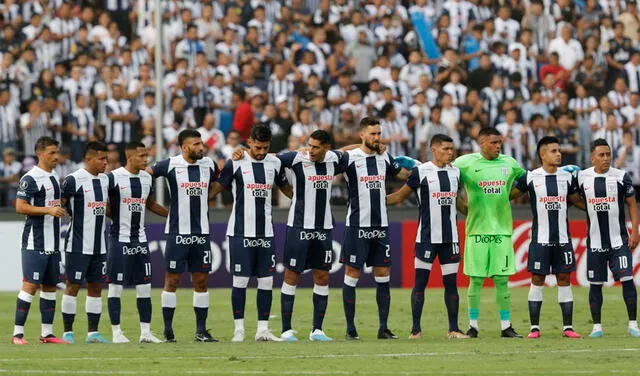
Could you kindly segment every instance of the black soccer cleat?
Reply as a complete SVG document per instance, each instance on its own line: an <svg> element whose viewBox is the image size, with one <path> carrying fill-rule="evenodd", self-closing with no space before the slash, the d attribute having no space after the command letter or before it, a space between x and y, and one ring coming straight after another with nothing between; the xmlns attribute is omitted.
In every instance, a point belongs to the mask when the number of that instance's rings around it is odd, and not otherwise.
<svg viewBox="0 0 640 376"><path fill-rule="evenodd" d="M353 329L355 330L349 331L346 332L345 339L347 341L351 341L360 340L357 330Z"/></svg>
<svg viewBox="0 0 640 376"><path fill-rule="evenodd" d="M195 337L194 342L201 342L205 343L214 342L219 342L219 340L212 336L210 332L210 330L205 330L205 331L197 333Z"/></svg>
<svg viewBox="0 0 640 376"><path fill-rule="evenodd" d="M177 341L173 332L174 331L165 331L164 334L164 342L167 343L176 343Z"/></svg>
<svg viewBox="0 0 640 376"><path fill-rule="evenodd" d="M523 338L522 335L520 335L514 330L512 326L511 326L507 328L503 330L502 329L501 336L503 338Z"/></svg>
<svg viewBox="0 0 640 376"><path fill-rule="evenodd" d="M470 337L471 338L478 338L478 335L479 333L477 329L473 327L470 327L466 333L466 335Z"/></svg>
<svg viewBox="0 0 640 376"><path fill-rule="evenodd" d="M380 339L398 339L398 336L397 336L390 331L389 329L385 328L386 329L381 329L378 331L378 335L377 338Z"/></svg>

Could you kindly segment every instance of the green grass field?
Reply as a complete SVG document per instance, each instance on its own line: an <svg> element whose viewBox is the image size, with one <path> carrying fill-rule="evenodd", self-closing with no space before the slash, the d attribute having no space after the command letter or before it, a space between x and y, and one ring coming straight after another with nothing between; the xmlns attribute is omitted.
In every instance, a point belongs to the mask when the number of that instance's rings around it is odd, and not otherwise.
<svg viewBox="0 0 640 376"><path fill-rule="evenodd" d="M343 341L344 323L340 289L332 289L325 327L326 333L338 340L332 343L313 343L306 340L309 331L312 311L311 289L298 290L294 315L294 326L303 340L297 343L255 343L252 339L255 329L255 289L250 290L247 299L247 342L240 344L230 343L233 327L230 305L230 290L213 290L211 294L212 305L208 322L213 334L222 342L210 344L195 344L191 342L194 334L194 318L190 290L179 291L175 325L178 344L76 345L72 346L38 345L40 315L37 301L33 304L26 329L29 346L20 347L9 344L13 324L15 297L13 293L0 293L0 303L4 308L0 316L0 325L4 339L0 345L0 373L14 375L36 374L95 375L187 375L191 374L224 375L328 375L353 374L372 375L496 375L507 374L530 375L575 374L635 374L640 372L636 358L640 352L640 340L626 336L626 312L618 287L606 289L603 316L605 338L572 340L560 338L561 320L555 289L546 289L541 321L543 338L536 340L499 339L499 324L492 289L484 289L480 322L480 338L472 340L446 340L445 335L447 328L442 290L428 290L423 321L424 338L419 341L408 341L411 319L408 290L395 289L392 293L392 309L389 327L402 338L395 341L377 341L377 313L374 289L358 289L357 323L361 339L358 343ZM137 341L139 330L134 291L126 290L123 297L123 329L130 339ZM513 321L515 329L525 336L528 330L527 288L513 289ZM574 326L579 333L587 335L591 328L586 289L576 288L575 296ZM76 323L76 338L81 339L86 335L86 321L83 305L85 295L81 292ZM159 291L154 291L154 316L152 328L160 337L162 326ZM111 333L105 299L101 330L110 339ZM461 290L461 328L467 327L465 290ZM58 303L54 331L61 336L62 326ZM274 291L273 314L279 315L279 291ZM271 325L275 333L279 333L281 319L275 316Z"/></svg>

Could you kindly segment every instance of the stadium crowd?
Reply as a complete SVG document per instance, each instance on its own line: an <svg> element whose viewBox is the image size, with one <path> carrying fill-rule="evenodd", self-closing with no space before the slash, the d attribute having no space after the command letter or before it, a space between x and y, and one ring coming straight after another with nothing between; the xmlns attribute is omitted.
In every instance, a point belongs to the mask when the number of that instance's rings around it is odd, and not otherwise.
<svg viewBox="0 0 640 376"><path fill-rule="evenodd" d="M370 114L382 118L383 140L392 155L407 155L426 161L430 138L437 133L451 135L460 154L478 151L477 134L482 127L496 127L505 137L504 152L528 168L536 167L535 144L544 134L560 138L564 164L588 165L590 141L605 137L614 151L614 166L628 170L635 186L640 184L640 24L636 0L381 0L361 1L339 0L162 0L162 31L154 23L153 0L4 0L0 6L0 193L0 205L9 206L14 201L19 178L34 165L34 143L40 136L52 136L64 145L58 173L62 179L81 162L84 143L97 139L109 144L109 171L122 166L125 143L140 139L154 156L156 142L162 142L168 155L177 155L177 134L184 129L197 129L202 135L211 157L221 162L229 157L236 146L246 140L253 125L263 123L272 128L272 152L297 149L316 128L331 131L336 147L359 142L358 122ZM163 140L155 140L155 90L164 90ZM164 87L158 88L154 71L154 47L160 35L163 43ZM417 12L424 18L432 34L422 36L412 21ZM426 37L427 54L420 39Z"/></svg>

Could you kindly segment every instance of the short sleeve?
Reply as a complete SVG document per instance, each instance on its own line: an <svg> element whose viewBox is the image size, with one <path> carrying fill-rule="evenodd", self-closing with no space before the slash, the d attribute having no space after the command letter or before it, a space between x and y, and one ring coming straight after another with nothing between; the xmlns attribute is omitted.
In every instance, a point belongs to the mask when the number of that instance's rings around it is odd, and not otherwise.
<svg viewBox="0 0 640 376"><path fill-rule="evenodd" d="M511 165L513 173L516 179L522 176L522 175L526 175L526 170L520 166L520 165L515 159L511 158Z"/></svg>
<svg viewBox="0 0 640 376"><path fill-rule="evenodd" d="M514 181L514 187L520 191L521 192L527 192L527 173L524 173Z"/></svg>
<svg viewBox="0 0 640 376"><path fill-rule="evenodd" d="M39 190L35 181L32 176L26 175L20 180L19 187L17 193L17 197L26 201L30 201L33 197Z"/></svg>
<svg viewBox="0 0 640 376"><path fill-rule="evenodd" d="M294 160L297 154L297 152L284 152L277 155L278 159L280 159L283 168L291 168Z"/></svg>
<svg viewBox="0 0 640 376"><path fill-rule="evenodd" d="M635 195L635 190L632 184L631 178L630 177L628 173L625 173L623 177L622 184L625 197L631 197Z"/></svg>
<svg viewBox="0 0 640 376"><path fill-rule="evenodd" d="M115 188L115 178L113 172L109 172L107 175L108 181L108 190L113 190L111 189Z"/></svg>
<svg viewBox="0 0 640 376"><path fill-rule="evenodd" d="M415 191L419 186L420 182L419 172L417 167L414 167L411 172L406 184Z"/></svg>
<svg viewBox="0 0 640 376"><path fill-rule="evenodd" d="M227 160L220 173L217 182L221 184L223 186L229 188L231 185L234 173L233 166L233 161L231 160Z"/></svg>
<svg viewBox="0 0 640 376"><path fill-rule="evenodd" d="M286 171L285 165L281 163L279 168L276 172L275 180L275 184L280 187L284 187L288 184L288 180L287 180L285 171Z"/></svg>
<svg viewBox="0 0 640 376"><path fill-rule="evenodd" d="M328 152L330 153L334 153L338 158L338 162L334 162L335 169L334 167L334 176L345 172L345 169L342 168L341 163L342 158L344 153L338 150L332 150Z"/></svg>
<svg viewBox="0 0 640 376"><path fill-rule="evenodd" d="M338 169L343 173L346 172L349 164L349 153L345 152L343 153L342 153L339 159L338 165Z"/></svg>
<svg viewBox="0 0 640 376"><path fill-rule="evenodd" d="M164 159L166 160L159 161L152 167L153 173L155 177L165 177L168 175L169 159Z"/></svg>
<svg viewBox="0 0 640 376"><path fill-rule="evenodd" d="M62 198L68 199L69 198L73 196L76 190L76 184L75 177L73 176L67 176L64 181L62 185L62 195L61 193Z"/></svg>
<svg viewBox="0 0 640 376"><path fill-rule="evenodd" d="M577 193L579 191L578 180L576 175L572 174L570 182L569 181L568 193L571 194Z"/></svg>
<svg viewBox="0 0 640 376"><path fill-rule="evenodd" d="M391 155L387 153L386 156L387 157L386 164L387 162L386 175L389 176L396 176L401 170L400 166L399 165Z"/></svg>
<svg viewBox="0 0 640 376"><path fill-rule="evenodd" d="M217 180L220 174L220 170L217 164L214 162L210 168L210 181L212 182Z"/></svg>

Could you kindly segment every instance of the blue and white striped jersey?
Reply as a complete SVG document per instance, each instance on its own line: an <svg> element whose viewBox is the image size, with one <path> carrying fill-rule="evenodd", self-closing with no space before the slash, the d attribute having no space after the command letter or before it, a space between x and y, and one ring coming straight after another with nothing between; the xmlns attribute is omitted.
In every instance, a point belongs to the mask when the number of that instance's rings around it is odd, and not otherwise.
<svg viewBox="0 0 640 376"><path fill-rule="evenodd" d="M58 176L55 171L47 172L35 165L30 171L21 178L17 194L17 198L26 201L31 205L39 207L52 207L61 206L61 191ZM45 215L47 216L27 216L22 237L22 250L33 250L41 252L59 252L60 248L60 219L53 216Z"/></svg>
<svg viewBox="0 0 640 376"><path fill-rule="evenodd" d="M62 187L62 198L67 200L67 209L72 218L68 229L65 247L65 251L69 253L80 253L90 255L105 254L106 250L104 237L105 227L105 219L108 200L108 179L106 174L93 175L84 169L80 169L66 177Z"/></svg>
<svg viewBox="0 0 640 376"><path fill-rule="evenodd" d="M459 169L450 165L440 168L431 162L427 162L413 168L410 176L406 184L414 190L418 199L420 212L419 225L416 241L418 243L436 244L457 243L458 237L456 219L456 202L460 179L460 173Z"/></svg>
<svg viewBox="0 0 640 376"><path fill-rule="evenodd" d="M145 171L141 171L137 174L133 174L124 167L121 167L107 174L109 182L108 193L109 201L111 208L111 217L113 222L110 228L110 236L122 243L134 243L147 241L144 223L145 215L146 200L153 191L151 175Z"/></svg>
<svg viewBox="0 0 640 376"><path fill-rule="evenodd" d="M386 188L385 181L387 176L395 176L400 172L400 168L392 156L385 152L381 154L367 154L360 148L344 153L339 164L344 173L348 189L348 208L346 226L357 227L388 227L388 221L386 205Z"/></svg>
<svg viewBox="0 0 640 376"><path fill-rule="evenodd" d="M570 194L577 192L577 179L569 172L560 169L555 173L548 173L542 167L532 171L528 171L515 181L515 187L522 192L529 193L533 219L531 238L532 242L539 244L567 244L571 242L571 237L569 231L567 211L568 210L567 199Z"/></svg>
<svg viewBox="0 0 640 376"><path fill-rule="evenodd" d="M628 232L626 227L625 210L625 199L636 195L629 174L622 170L611 168L604 174L597 174L592 167L585 170L579 171L578 180L579 191L586 203L588 218L588 229L587 247L595 249L617 248L627 243L628 239Z"/></svg>
<svg viewBox="0 0 640 376"><path fill-rule="evenodd" d="M152 168L155 177L165 177L168 182L171 203L165 229L166 234L180 235L199 234L209 234L208 198L210 185L217 177L219 173L218 167L209 157L205 157L192 164L188 163L182 156L178 155L158 162Z"/></svg>
<svg viewBox="0 0 640 376"><path fill-rule="evenodd" d="M236 161L228 160L223 168L218 181L223 186L231 189L234 199L233 209L228 223L227 236L260 237L273 237L272 214L272 199L273 185L275 184L281 187L287 184L285 175L281 160L276 156L269 154L262 160L255 160L245 151L242 159Z"/></svg>
<svg viewBox="0 0 640 376"><path fill-rule="evenodd" d="M312 162L307 153L288 152L278 155L285 169L286 175L293 188L293 197L289 212L287 226L296 227L307 229L333 229L333 218L330 203L331 190L334 176L342 172L339 166L341 152L328 151L323 161L319 162Z"/></svg>

